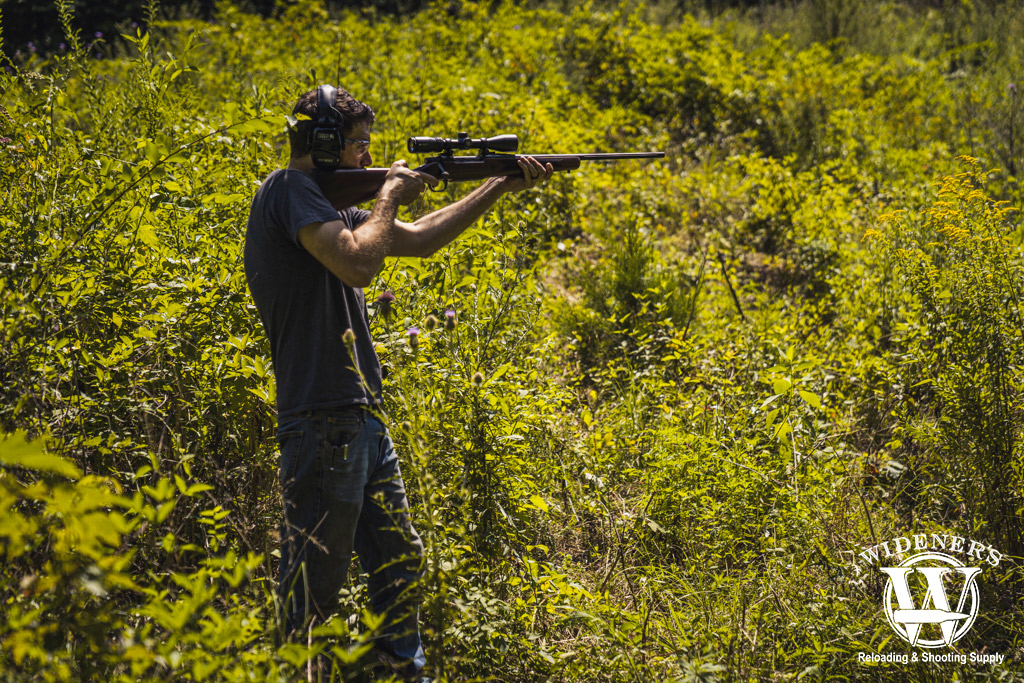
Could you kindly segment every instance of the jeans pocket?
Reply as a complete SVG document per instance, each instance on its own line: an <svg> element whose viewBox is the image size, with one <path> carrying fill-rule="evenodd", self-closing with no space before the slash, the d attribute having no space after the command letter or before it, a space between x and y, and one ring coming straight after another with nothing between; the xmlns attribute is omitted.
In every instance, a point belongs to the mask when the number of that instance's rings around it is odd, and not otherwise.
<svg viewBox="0 0 1024 683"><path fill-rule="evenodd" d="M280 453L280 468L281 484L285 485L295 477L299 463L303 440L304 432L300 430L292 430L279 433L277 437Z"/></svg>
<svg viewBox="0 0 1024 683"><path fill-rule="evenodd" d="M325 429L322 436L322 445L325 463L329 471L342 471L350 469L351 465L350 461L356 441L363 429L364 425L356 416L328 416L326 420Z"/></svg>

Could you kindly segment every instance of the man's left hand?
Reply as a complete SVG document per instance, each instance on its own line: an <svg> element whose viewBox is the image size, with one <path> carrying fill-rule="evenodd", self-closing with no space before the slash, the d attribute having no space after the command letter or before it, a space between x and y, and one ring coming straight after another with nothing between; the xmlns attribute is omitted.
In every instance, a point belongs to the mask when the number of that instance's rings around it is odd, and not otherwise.
<svg viewBox="0 0 1024 683"><path fill-rule="evenodd" d="M547 180L553 175L553 168L551 164L542 165L531 156L517 157L517 162L523 172L521 176L511 176L503 178L503 189L507 192L519 192L533 187L539 183Z"/></svg>

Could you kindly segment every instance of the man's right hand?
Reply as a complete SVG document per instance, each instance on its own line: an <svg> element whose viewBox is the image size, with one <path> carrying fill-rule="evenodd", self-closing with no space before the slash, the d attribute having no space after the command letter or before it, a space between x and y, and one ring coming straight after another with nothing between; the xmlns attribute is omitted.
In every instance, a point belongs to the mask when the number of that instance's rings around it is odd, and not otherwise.
<svg viewBox="0 0 1024 683"><path fill-rule="evenodd" d="M438 182L436 178L429 174L410 169L405 160L398 160L391 165L380 193L381 197L389 197L401 205L407 205L413 202L424 190L427 184L433 186Z"/></svg>

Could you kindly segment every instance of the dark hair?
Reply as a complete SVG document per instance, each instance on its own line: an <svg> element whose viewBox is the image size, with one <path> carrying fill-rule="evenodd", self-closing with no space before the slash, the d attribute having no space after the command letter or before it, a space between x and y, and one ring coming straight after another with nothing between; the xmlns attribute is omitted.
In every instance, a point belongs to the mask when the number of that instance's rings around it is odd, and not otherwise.
<svg viewBox="0 0 1024 683"><path fill-rule="evenodd" d="M318 94L316 88L303 94L293 107L292 115L303 114L311 120L300 120L296 126L289 126L288 132L292 158L301 158L310 153L309 142L310 131L318 115ZM375 121L375 113L369 105L357 100L343 88L337 87L337 92L335 109L340 118L343 134L348 134L357 123L364 122L371 124Z"/></svg>

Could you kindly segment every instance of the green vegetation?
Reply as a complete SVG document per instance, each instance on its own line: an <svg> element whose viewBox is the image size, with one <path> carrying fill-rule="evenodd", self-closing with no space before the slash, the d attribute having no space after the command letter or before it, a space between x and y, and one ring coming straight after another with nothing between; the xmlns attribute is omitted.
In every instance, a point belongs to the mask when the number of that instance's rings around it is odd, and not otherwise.
<svg viewBox="0 0 1024 683"><path fill-rule="evenodd" d="M591 166L504 201L482 225L428 261L390 261L366 296L394 293L393 305L371 305L381 358L390 367L386 405L428 557L423 629L437 679L455 681L1022 680L1024 498L1021 168L1024 157L1024 11L1002 3L964 2L939 10L876 2L813 1L699 19L662 5L517 8L510 3L447 2L403 18L350 10L334 17L313 0L298 0L265 19L222 2L213 21L167 20L86 49L68 2L60 3L68 49L52 55L23 54L0 71L0 223L5 249L0 270L0 537L0 681L295 681L310 649L280 643L273 599L279 507L270 354L240 268L248 204L260 180L284 161L284 116L299 93L322 82L338 82L377 109L376 166L402 157L407 135L518 133L522 152L665 150L664 163ZM868 665L857 653L907 651L882 614L880 578L855 573L855 553L882 540L925 531L975 537L1007 555L982 578L979 620L955 651L1004 653L1003 664ZM348 674L378 624L363 608L361 579L353 571L348 601L356 617L323 625L321 648ZM420 214L464 191L455 187L410 207Z"/></svg>

